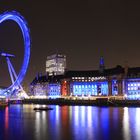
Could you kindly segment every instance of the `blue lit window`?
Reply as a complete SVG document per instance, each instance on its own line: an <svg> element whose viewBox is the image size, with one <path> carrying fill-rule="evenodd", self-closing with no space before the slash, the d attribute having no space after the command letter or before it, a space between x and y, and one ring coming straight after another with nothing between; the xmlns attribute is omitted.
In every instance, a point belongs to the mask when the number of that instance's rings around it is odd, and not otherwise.
<svg viewBox="0 0 140 140"><path fill-rule="evenodd" d="M112 81L112 95L117 95L118 93L118 83L116 79L115 79L113 80Z"/></svg>

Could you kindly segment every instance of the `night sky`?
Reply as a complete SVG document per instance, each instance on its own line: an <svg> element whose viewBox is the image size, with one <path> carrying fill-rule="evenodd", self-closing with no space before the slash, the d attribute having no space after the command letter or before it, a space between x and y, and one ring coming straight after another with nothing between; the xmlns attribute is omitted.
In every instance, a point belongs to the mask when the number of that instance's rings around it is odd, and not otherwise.
<svg viewBox="0 0 140 140"><path fill-rule="evenodd" d="M31 52L31 56L30 63L27 74L24 80L24 84L27 85L30 83L38 72L45 74L45 63L47 56L55 53L59 53L66 54L67 58L67 68L73 70L85 70L98 69L100 56L103 56L105 60L105 66L108 68L113 67L117 65L126 65L136 67L140 66L140 1L120 0L68 0L31 0L0 0L0 13L7 11L15 10L19 12L24 16L27 21L30 28L32 41ZM22 62L23 54L23 44L22 35L16 23L9 21L0 25L0 50L15 54L17 57L11 60L18 74ZM9 75L7 70L7 66L4 58L0 58L0 86L6 86L10 84Z"/></svg>

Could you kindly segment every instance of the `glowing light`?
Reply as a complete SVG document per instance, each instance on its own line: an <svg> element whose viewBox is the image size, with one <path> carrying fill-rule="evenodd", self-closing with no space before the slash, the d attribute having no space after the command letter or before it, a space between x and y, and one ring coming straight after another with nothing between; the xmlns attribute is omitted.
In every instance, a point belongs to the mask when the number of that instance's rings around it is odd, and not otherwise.
<svg viewBox="0 0 140 140"><path fill-rule="evenodd" d="M124 97L127 98L127 94L125 94Z"/></svg>
<svg viewBox="0 0 140 140"><path fill-rule="evenodd" d="M27 24L24 18L18 13L14 11L10 12L7 12L1 15L0 16L0 23L3 23L4 21L11 20L17 23L19 26L22 32L23 37L24 41L24 58L22 66L20 71L18 75L16 80L15 81L10 87L3 91L7 93L8 93L8 90L12 90L13 88L14 87L15 87L21 83L26 73L29 61L30 55L30 40L29 27L28 29Z"/></svg>
<svg viewBox="0 0 140 140"><path fill-rule="evenodd" d="M48 97L52 99L60 98L60 95L54 95L56 96L53 95Z"/></svg>

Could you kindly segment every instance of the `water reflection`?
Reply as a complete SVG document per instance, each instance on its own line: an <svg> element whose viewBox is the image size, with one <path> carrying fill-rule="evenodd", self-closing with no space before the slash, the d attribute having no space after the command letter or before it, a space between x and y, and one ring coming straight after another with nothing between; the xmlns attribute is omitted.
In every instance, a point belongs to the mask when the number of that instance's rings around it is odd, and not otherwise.
<svg viewBox="0 0 140 140"><path fill-rule="evenodd" d="M7 106L5 109L5 129L7 132L9 125L9 111Z"/></svg>
<svg viewBox="0 0 140 140"><path fill-rule="evenodd" d="M130 128L129 123L129 114L128 109L126 106L124 109L123 124L123 129L124 133L123 131L124 137L125 140L130 140L131 139L130 136L130 130L129 126Z"/></svg>
<svg viewBox="0 0 140 140"><path fill-rule="evenodd" d="M46 111L35 111L35 136L36 140L43 139L46 137L46 132L47 128L48 124L47 126L47 120ZM44 105L41 106L46 107Z"/></svg>
<svg viewBox="0 0 140 140"><path fill-rule="evenodd" d="M123 108L103 107L81 106L50 106L55 109L51 111L40 111L36 112L33 110L34 106L33 105L13 106L12 105L4 110L0 110L0 139L9 139L14 140L16 136L22 140L28 139L37 140L67 140L106 140L132 140L130 139L136 140L140 140L140 132L139 134L140 123L139 119L140 115L140 108Z"/></svg>
<svg viewBox="0 0 140 140"><path fill-rule="evenodd" d="M135 140L139 140L140 138L139 127L140 129L140 108L129 108L125 107L124 110L123 126L123 130L124 138L125 139L129 140L135 138Z"/></svg>
<svg viewBox="0 0 140 140"><path fill-rule="evenodd" d="M140 138L140 108L136 108L136 114L135 118L136 122L135 123L136 125L135 130L136 140L139 140Z"/></svg>
<svg viewBox="0 0 140 140"><path fill-rule="evenodd" d="M8 136L9 121L9 111L7 106L5 109L5 139L8 139L7 135Z"/></svg>

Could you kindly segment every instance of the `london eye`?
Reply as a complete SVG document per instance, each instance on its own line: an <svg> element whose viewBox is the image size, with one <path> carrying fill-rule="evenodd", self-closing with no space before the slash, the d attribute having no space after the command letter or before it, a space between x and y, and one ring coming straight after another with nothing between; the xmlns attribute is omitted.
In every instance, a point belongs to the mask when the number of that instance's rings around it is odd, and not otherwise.
<svg viewBox="0 0 140 140"><path fill-rule="evenodd" d="M16 73L12 64L10 60L12 57L16 57L14 56L16 55L5 52L0 52L0 56L3 57L5 57L7 62L9 74L10 74L11 81L11 85L4 89L0 91L0 96L11 96L14 92L16 89L20 88L22 89L21 83L23 80L27 70L29 62L30 56L30 43L31 45L30 38L30 32L26 21L19 13L15 11L10 11L12 12L6 12L0 15L0 24L6 21L10 21L9 20L16 22L18 26L19 26L22 33L22 35L24 43L24 53L23 58L22 65L18 74Z"/></svg>

